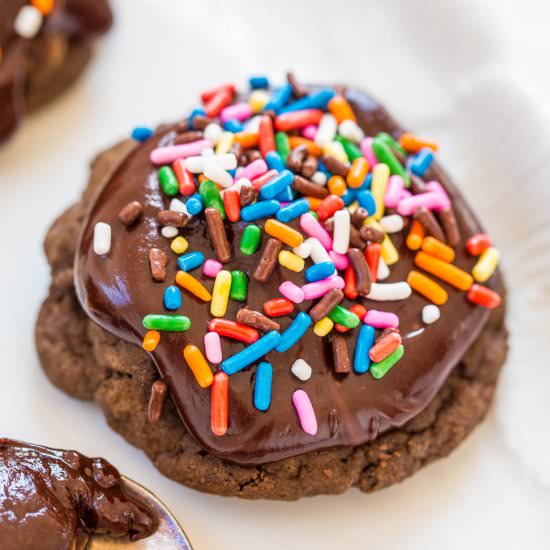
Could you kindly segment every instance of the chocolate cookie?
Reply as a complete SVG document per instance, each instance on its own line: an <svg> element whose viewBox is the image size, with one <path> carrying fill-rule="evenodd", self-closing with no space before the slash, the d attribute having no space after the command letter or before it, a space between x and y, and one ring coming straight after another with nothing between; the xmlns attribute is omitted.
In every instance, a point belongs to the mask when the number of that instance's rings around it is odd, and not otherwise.
<svg viewBox="0 0 550 550"><path fill-rule="evenodd" d="M427 328L419 315L427 299L411 292L404 278L416 289L422 289L410 276L412 265L403 228L391 236L403 259L391 268L390 280L398 285L372 285L360 254L348 252L357 281L355 296L347 283L342 296L335 292L315 305L310 314L322 320L337 308L336 322L349 327L337 327L325 342L316 326L291 353L281 348L266 355L274 373L273 403L250 398L252 387L259 384L248 367L232 370L243 344L223 341L221 373L230 374L229 426L209 421L210 391L199 389L213 380L193 374L183 361L182 352L194 343L201 347L204 322L196 319L208 309L197 299L186 296L190 322L177 318L188 330L183 341L164 331L150 348L146 338L143 344L156 362L126 339L138 344L145 331L136 324L163 296L165 285L151 282L149 245L169 258L171 247L150 229L159 222L181 225L190 250L210 255L208 237L213 240L214 253L231 269L239 268L248 278L247 311L260 309L269 297L275 297L281 282L290 281L298 288L299 276L277 265L267 278L255 276L259 257L238 252L246 225L221 223L207 208L208 235L201 215L189 220L186 212L166 214L160 189L166 190L166 180L159 183L149 161L167 153L189 130L189 123L161 130L141 146L127 141L100 155L93 165L91 182L81 202L67 211L52 227L46 240L46 252L53 271L53 284L37 323L37 343L44 369L54 383L72 395L99 401L111 426L144 450L166 475L189 486L219 494L258 498L294 499L307 495L342 492L353 484L368 492L400 481L425 464L451 451L483 417L488 407L506 351L503 304L490 312L468 302L461 292L445 285L431 298L441 304L441 291L450 302L441 308L441 320ZM428 170L444 187L436 187L403 172L404 179L413 179L411 189L418 194L433 192L437 201L446 191L452 199L455 217L447 206L436 215L419 211L419 222L426 232L442 224L447 232L442 239L455 240L456 268L464 279L476 260L464 254L465 239L481 230L459 194L436 164ZM361 127L370 135L402 133L386 112L365 95L350 90L346 94ZM379 334L370 354L375 362L369 367L369 358L357 362L357 332L353 329L359 316L370 329L390 327ZM290 393L312 395L316 426L307 424L290 402ZM372 224L362 226L356 244L374 254L381 229ZM406 291L406 307L383 301L384 312L375 311L376 293ZM104 247L91 233L99 221L111 223L113 247ZM289 369L297 355L312 366L314 375L306 381ZM334 223L324 225L334 238L334 250L341 245L341 216L335 215ZM296 325L287 332L291 319L277 318L285 342L295 339ZM138 213L126 211L118 227L114 221L133 196L142 206ZM427 244L425 255L448 253L452 247L436 248L443 243L420 239ZM316 205L319 218L331 202L339 205L333 186L326 202ZM252 349L258 340L252 321L243 334ZM301 226L290 222L281 239L295 238ZM280 226L254 220L275 239ZM241 304L228 304L227 319L239 318ZM76 253L78 293L86 314L75 295L73 265ZM498 272L492 276L491 288L502 293L502 284ZM462 236L453 235L443 217L450 216ZM427 152L410 157L410 162L426 163ZM295 155L302 174L309 150L301 159ZM73 237L83 227L79 250ZM401 333L390 326L399 315ZM242 162L250 172L253 154ZM341 169L333 160L325 159L335 172ZM362 300L369 307L368 318L360 308ZM104 267L115 261L115 276ZM307 307L295 304L305 320ZM369 195L359 197L368 210ZM188 257L179 262L184 273ZM98 254L107 261L96 265ZM173 269L159 279L173 277ZM171 397L163 405L167 387ZM221 330L210 322L210 332ZM180 284L190 279L178 275ZM198 279L207 285L207 274ZM157 368L165 380L157 380Z"/></svg>
<svg viewBox="0 0 550 550"><path fill-rule="evenodd" d="M6 0L0 3L0 142L8 138L16 128L24 114L36 110L56 97L75 81L86 66L91 56L93 43L96 36L107 31L112 24L112 16L107 0L46 0L29 2L25 0Z"/></svg>

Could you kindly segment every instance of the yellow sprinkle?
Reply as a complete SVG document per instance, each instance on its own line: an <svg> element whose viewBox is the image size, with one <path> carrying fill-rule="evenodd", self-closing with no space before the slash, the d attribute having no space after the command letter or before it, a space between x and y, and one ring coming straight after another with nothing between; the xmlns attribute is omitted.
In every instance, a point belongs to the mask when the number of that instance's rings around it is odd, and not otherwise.
<svg viewBox="0 0 550 550"><path fill-rule="evenodd" d="M171 245L171 249L174 253L179 254L183 254L188 248L188 244L187 240L183 237L179 236L172 240Z"/></svg>
<svg viewBox="0 0 550 550"><path fill-rule="evenodd" d="M220 270L216 276L212 293L211 310L211 314L215 317L223 317L227 310L231 284L231 273L226 270Z"/></svg>
<svg viewBox="0 0 550 550"><path fill-rule="evenodd" d="M399 254L392 241L388 234L384 231L382 227L374 218L374 215L365 220L364 225L369 225L378 229L385 234L384 240L381 245L381 256L384 261L388 266L397 263L399 259Z"/></svg>
<svg viewBox="0 0 550 550"><path fill-rule="evenodd" d="M319 337L323 337L330 333L334 325L333 321L326 317L316 322L313 328L314 333Z"/></svg>
<svg viewBox="0 0 550 550"><path fill-rule="evenodd" d="M269 94L264 90L255 90L249 95L248 102L254 114L258 114L264 107L268 103L269 99Z"/></svg>
<svg viewBox="0 0 550 550"><path fill-rule="evenodd" d="M371 187L371 191L376 203L376 211L373 217L378 220L384 215L384 202L386 189L390 173L388 166L381 163L374 166L372 173L373 175Z"/></svg>
<svg viewBox="0 0 550 550"><path fill-rule="evenodd" d="M352 214L356 211L359 206L358 202L357 201L353 201L348 207L349 212L350 210L350 214Z"/></svg>
<svg viewBox="0 0 550 550"><path fill-rule="evenodd" d="M485 282L492 276L498 265L500 260L500 253L495 247L488 247L481 255L472 270L472 274L477 282Z"/></svg>
<svg viewBox="0 0 550 550"><path fill-rule="evenodd" d="M303 271L305 265L305 261L301 258L295 254L286 250L284 250L279 253L278 258L279 263L283 266L290 270L295 272L299 272Z"/></svg>
<svg viewBox="0 0 550 550"><path fill-rule="evenodd" d="M223 132L219 139L217 143L215 152L219 155L220 154L224 154L229 153L234 141L234 134L231 132Z"/></svg>
<svg viewBox="0 0 550 550"><path fill-rule="evenodd" d="M334 157L344 163L349 165L349 160L342 144L336 141L332 141L323 146L323 153L330 156Z"/></svg>

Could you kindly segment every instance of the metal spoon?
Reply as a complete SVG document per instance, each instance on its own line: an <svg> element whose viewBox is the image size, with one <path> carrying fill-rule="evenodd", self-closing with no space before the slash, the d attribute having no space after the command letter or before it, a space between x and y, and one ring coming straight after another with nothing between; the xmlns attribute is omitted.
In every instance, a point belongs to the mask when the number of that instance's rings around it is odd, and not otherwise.
<svg viewBox="0 0 550 550"><path fill-rule="evenodd" d="M154 513L158 521L158 526L155 532L148 537L132 542L122 539L117 539L100 535L92 536L85 550L154 550L192 550L191 544L182 528L176 519L160 500L149 491L137 483L123 476L124 481L130 493L132 493Z"/></svg>

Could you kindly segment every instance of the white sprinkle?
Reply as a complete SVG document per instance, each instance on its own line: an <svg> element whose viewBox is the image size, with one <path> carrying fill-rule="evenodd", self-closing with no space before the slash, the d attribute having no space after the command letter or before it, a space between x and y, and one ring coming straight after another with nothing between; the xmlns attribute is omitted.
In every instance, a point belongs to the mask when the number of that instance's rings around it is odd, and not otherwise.
<svg viewBox="0 0 550 550"><path fill-rule="evenodd" d="M324 146L326 144L331 142L334 138L336 134L337 126L337 122L333 115L329 114L324 114L322 117L317 130L314 141L320 146Z"/></svg>
<svg viewBox="0 0 550 550"><path fill-rule="evenodd" d="M386 233L395 233L399 232L403 229L404 223L403 217L397 214L392 214L394 215L389 215L381 218L379 222L382 227Z"/></svg>
<svg viewBox="0 0 550 550"><path fill-rule="evenodd" d="M346 254L349 248L350 234L350 214L349 209L345 208L334 213L333 248L334 251L340 254Z"/></svg>
<svg viewBox="0 0 550 550"><path fill-rule="evenodd" d="M177 198L173 198L170 203L169 208L170 211L180 212L186 214L188 214L186 205L181 200Z"/></svg>
<svg viewBox="0 0 550 550"><path fill-rule="evenodd" d="M291 367L291 371L296 377L302 381L306 381L310 378L312 373L312 369L310 365L303 359L299 358L300 359L295 360Z"/></svg>
<svg viewBox="0 0 550 550"><path fill-rule="evenodd" d="M225 154L205 156L192 156L185 159L185 167L192 173L202 173L207 163L213 163L225 170L231 170L237 168L237 160L235 155L230 153Z"/></svg>
<svg viewBox="0 0 550 550"><path fill-rule="evenodd" d="M310 247L310 255L311 259L314 263L333 262L329 255L327 251L320 242L317 238L311 237L304 241L304 244L308 243Z"/></svg>
<svg viewBox="0 0 550 550"><path fill-rule="evenodd" d="M204 138L211 142L212 144L216 145L220 138L223 133L223 130L221 126L215 123L211 123L206 126L203 132Z"/></svg>
<svg viewBox="0 0 550 550"><path fill-rule="evenodd" d="M254 116L245 124L244 129L245 132L250 133L256 134L259 133L259 127L261 119L261 117L259 116Z"/></svg>
<svg viewBox="0 0 550 550"><path fill-rule="evenodd" d="M27 39L31 39L35 37L41 28L43 21L43 15L35 6L23 6L19 11L14 22L14 29L17 34L23 38Z"/></svg>
<svg viewBox="0 0 550 550"><path fill-rule="evenodd" d="M179 233L179 231L177 227L173 226L163 226L161 230L161 235L166 238L169 239L176 237Z"/></svg>
<svg viewBox="0 0 550 550"><path fill-rule="evenodd" d="M390 283L373 283L370 291L367 297L369 299L377 301L390 301L403 300L411 296L412 290L408 283L403 281L404 282Z"/></svg>
<svg viewBox="0 0 550 550"><path fill-rule="evenodd" d="M310 180L319 185L325 186L327 182L327 177L325 173L320 171L316 171L311 178L312 179Z"/></svg>
<svg viewBox="0 0 550 550"><path fill-rule="evenodd" d="M205 167L203 172L206 177L211 180L225 188L231 186L233 182L232 176L225 170L219 166L213 163L207 163Z"/></svg>
<svg viewBox="0 0 550 550"><path fill-rule="evenodd" d="M365 137L364 133L358 125L352 120L346 119L340 123L338 130L339 134L343 137L353 142L359 143Z"/></svg>
<svg viewBox="0 0 550 550"><path fill-rule="evenodd" d="M215 153L213 149L211 148L206 148L202 150L201 155L204 156L209 157L214 155Z"/></svg>
<svg viewBox="0 0 550 550"><path fill-rule="evenodd" d="M97 222L94 227L93 240L93 248L94 252L98 255L104 255L108 254L111 248L111 227L109 224L102 222Z"/></svg>
<svg viewBox="0 0 550 550"><path fill-rule="evenodd" d="M440 309L436 305L430 304L423 307L422 312L422 319L425 324L429 325L435 323L440 317Z"/></svg>
<svg viewBox="0 0 550 550"><path fill-rule="evenodd" d="M298 256L303 259L306 259L310 256L311 252L311 243L304 241L302 244L297 247L293 248L293 252Z"/></svg>
<svg viewBox="0 0 550 550"><path fill-rule="evenodd" d="M377 275L377 280L384 280L388 278L390 274L390 270L389 268L382 258L380 258L379 263Z"/></svg>

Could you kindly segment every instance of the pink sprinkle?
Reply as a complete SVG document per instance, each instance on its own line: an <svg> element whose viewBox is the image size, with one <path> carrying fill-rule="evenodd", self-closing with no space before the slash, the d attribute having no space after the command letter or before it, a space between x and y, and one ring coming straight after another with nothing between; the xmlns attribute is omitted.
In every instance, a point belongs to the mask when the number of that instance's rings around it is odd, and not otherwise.
<svg viewBox="0 0 550 550"><path fill-rule="evenodd" d="M401 194L404 188L404 182L401 176L393 175L389 179L385 195L385 206L389 208L395 208L401 198Z"/></svg>
<svg viewBox="0 0 550 550"><path fill-rule="evenodd" d="M411 216L417 208L423 206L430 210L440 210L450 207L448 199L443 194L438 191L428 191L428 192L401 199L397 206L397 212L403 216Z"/></svg>
<svg viewBox="0 0 550 550"><path fill-rule="evenodd" d="M286 298L296 304L300 303L304 301L304 293L302 289L291 281L284 281L279 287L279 292Z"/></svg>
<svg viewBox="0 0 550 550"><path fill-rule="evenodd" d="M218 272L222 270L223 266L218 260L209 259L204 262L203 267L203 271L204 275L209 276L207 277L215 278Z"/></svg>
<svg viewBox="0 0 550 550"><path fill-rule="evenodd" d="M221 342L219 334L215 332L207 332L204 337L204 343L206 356L209 361L214 364L218 364L222 362L222 355Z"/></svg>
<svg viewBox="0 0 550 550"><path fill-rule="evenodd" d="M298 389L293 393L292 398L293 403L296 409L300 424L303 431L311 435L316 435L318 427L315 413L310 399L308 395L304 390Z"/></svg>
<svg viewBox="0 0 550 550"><path fill-rule="evenodd" d="M310 140L314 140L317 133L318 126L314 125L308 125L302 129L302 136Z"/></svg>
<svg viewBox="0 0 550 550"><path fill-rule="evenodd" d="M220 117L222 122L224 123L231 119L235 119L241 121L241 122L247 120L251 117L253 113L252 109L248 103L239 103L227 107L222 110Z"/></svg>
<svg viewBox="0 0 550 550"><path fill-rule="evenodd" d="M345 285L344 280L339 276L326 279L303 285L301 288L304 293L304 300L311 300L323 296L333 288L343 289Z"/></svg>
<svg viewBox="0 0 550 550"><path fill-rule="evenodd" d="M329 251L329 256L334 264L337 270L341 271L346 269L349 265L349 260L347 256L343 254L338 253L333 250Z"/></svg>
<svg viewBox="0 0 550 550"><path fill-rule="evenodd" d="M150 154L150 161L155 165L167 164L181 158L186 158L190 156L200 155L204 149L212 147L212 143L208 140L200 140L191 143L155 148Z"/></svg>
<svg viewBox="0 0 550 550"><path fill-rule="evenodd" d="M376 328L397 328L399 325L399 319L396 314L390 312L386 312L370 309L372 310L368 310L363 320L364 323L372 326Z"/></svg>
<svg viewBox="0 0 550 550"><path fill-rule="evenodd" d="M412 193L406 188L402 190L400 194L399 200L401 200L405 198L408 198L412 196Z"/></svg>
<svg viewBox="0 0 550 550"><path fill-rule="evenodd" d="M268 167L264 160L258 159L249 164L236 175L235 181L245 178L251 180L260 176L264 174L268 171Z"/></svg>
<svg viewBox="0 0 550 550"><path fill-rule="evenodd" d="M301 229L310 236L316 238L326 250L332 250L332 238L326 230L311 213L306 213L301 216L299 221Z"/></svg>
<svg viewBox="0 0 550 550"><path fill-rule="evenodd" d="M378 163L378 161L372 150L372 144L373 138L367 137L362 140L360 144L360 148L363 154L367 160L369 164L370 169Z"/></svg>
<svg viewBox="0 0 550 550"><path fill-rule="evenodd" d="M451 206L451 202L446 191L440 183L436 181L431 181L427 183L427 188L432 192L437 192L441 194L444 199L445 203L444 207L438 208L433 209L437 211L444 210L448 210Z"/></svg>

